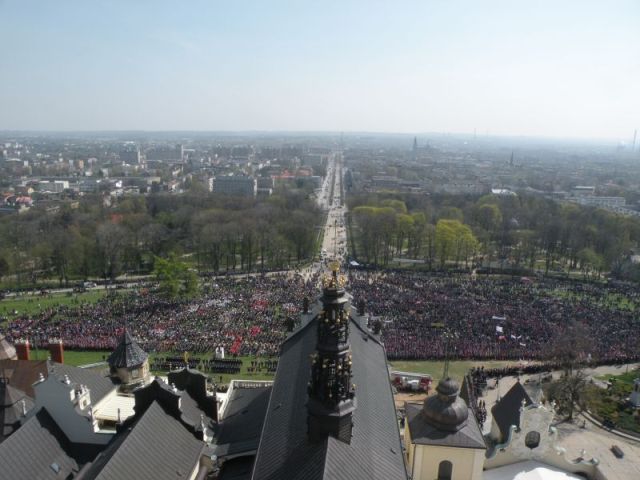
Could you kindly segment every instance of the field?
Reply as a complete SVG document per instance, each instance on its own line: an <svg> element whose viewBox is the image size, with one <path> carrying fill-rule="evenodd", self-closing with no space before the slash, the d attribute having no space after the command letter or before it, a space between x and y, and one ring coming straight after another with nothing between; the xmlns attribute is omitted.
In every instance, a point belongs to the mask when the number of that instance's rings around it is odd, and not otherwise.
<svg viewBox="0 0 640 480"><path fill-rule="evenodd" d="M100 362L105 360L111 352L107 351L74 351L66 350L64 353L64 359L66 364L77 366ZM249 373L246 368L250 366L251 360L260 360L259 358L253 357L239 357L243 362L243 366L240 374L209 374L219 383L227 383L232 379L272 380L274 376L266 373ZM158 354L150 353L150 364L156 356L163 357L169 356L174 357L182 357L184 353L166 353ZM48 353L42 350L36 352L32 350L32 359L39 358L45 358ZM212 354L203 354L201 355L191 355L190 359L197 358L206 357L210 358ZM160 372L153 372L154 374L163 375L167 373L165 370ZM222 382L219 381L222 376Z"/></svg>
<svg viewBox="0 0 640 480"><path fill-rule="evenodd" d="M608 375L597 377L601 380L611 382L611 388L606 390L595 386L588 386L587 400L590 410L597 415L600 419L609 418L620 428L629 431L640 433L640 421L634 410L627 405L625 400L631 393L633 386L633 381L640 376L640 371L630 371L620 375Z"/></svg>
<svg viewBox="0 0 640 480"><path fill-rule="evenodd" d="M442 377L444 365L444 361L390 361L393 370L430 374L436 381ZM499 361L451 361L449 365L449 375L456 380L461 381L465 373L472 367L476 366L478 367L483 366L486 368L499 368L507 366L517 365L519 362Z"/></svg>
<svg viewBox="0 0 640 480"><path fill-rule="evenodd" d="M9 321L19 315L27 314L30 315L35 315L48 308L66 305L77 305L81 303L95 303L106 295L105 290L93 290L82 293L63 293L49 294L45 296L35 295L23 295L16 297L10 297L0 300L0 326L8 319Z"/></svg>
<svg viewBox="0 0 640 480"><path fill-rule="evenodd" d="M638 310L640 306L636 304L633 300L624 295L616 293L610 293L604 296L600 299L596 299L588 295L576 293L562 289L557 289L552 292L552 295L558 298L572 302L585 301L593 305L603 308L618 310L629 311L633 312Z"/></svg>
<svg viewBox="0 0 640 480"><path fill-rule="evenodd" d="M442 375L444 362L440 361L391 361L391 365L394 370L429 374L435 379L439 379ZM460 382L465 373L473 366L483 366L487 368L497 368L517 364L516 362L498 361L451 361L449 368L449 374ZM100 362L106 359L111 352L105 351L67 351L65 353L65 363L77 366ZM247 372L247 368L255 357L240 357L243 361L243 367L240 374L232 375L222 375L222 383L226 383L231 379L273 380L273 376L265 373L256 374ZM47 352L41 350L37 352L32 350L32 358L46 358ZM150 358L151 362L155 356L170 356L181 357L182 353L152 354ZM194 355L190 358L205 357L210 355ZM219 374L210 374L219 381ZM166 372L153 372L157 374L166 374Z"/></svg>

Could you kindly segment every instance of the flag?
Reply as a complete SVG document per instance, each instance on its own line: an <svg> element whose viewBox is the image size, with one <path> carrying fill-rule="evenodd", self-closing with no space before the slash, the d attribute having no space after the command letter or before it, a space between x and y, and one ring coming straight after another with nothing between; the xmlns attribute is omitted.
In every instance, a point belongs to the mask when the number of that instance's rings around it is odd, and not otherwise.
<svg viewBox="0 0 640 480"><path fill-rule="evenodd" d="M496 326L496 333L503 333L503 331L504 331L502 326Z"/></svg>

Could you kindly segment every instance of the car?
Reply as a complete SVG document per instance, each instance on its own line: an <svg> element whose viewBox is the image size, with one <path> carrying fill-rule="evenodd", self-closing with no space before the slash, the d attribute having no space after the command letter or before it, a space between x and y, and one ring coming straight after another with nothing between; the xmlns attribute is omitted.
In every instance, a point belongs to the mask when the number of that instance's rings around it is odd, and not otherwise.
<svg viewBox="0 0 640 480"><path fill-rule="evenodd" d="M97 284L94 282L90 281L86 281L81 285L85 288L93 288L97 287Z"/></svg>

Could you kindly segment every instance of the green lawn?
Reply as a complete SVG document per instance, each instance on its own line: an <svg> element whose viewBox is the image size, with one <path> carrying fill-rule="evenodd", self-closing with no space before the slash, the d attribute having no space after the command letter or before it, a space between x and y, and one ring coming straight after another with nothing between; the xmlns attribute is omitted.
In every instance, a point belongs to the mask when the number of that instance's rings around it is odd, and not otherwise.
<svg viewBox="0 0 640 480"><path fill-rule="evenodd" d="M390 361L393 370L430 374L436 381L442 377L444 365L444 361ZM509 361L482 361L451 361L449 367L449 375L456 380L461 381L463 377L471 367L478 366L483 366L486 368L499 368L512 365L517 365L519 362Z"/></svg>
<svg viewBox="0 0 640 480"><path fill-rule="evenodd" d="M600 419L609 418L620 428L630 431L640 433L640 423L633 409L627 404L625 400L631 393L633 386L633 382L638 376L640 372L639 370L627 372L619 375L607 375L596 377L599 379L612 382L612 387L606 390L595 386L589 385L585 396L590 410L595 413Z"/></svg>
<svg viewBox="0 0 640 480"><path fill-rule="evenodd" d="M551 292L551 295L564 300L577 302L580 301L587 301L592 304L602 308L624 310L633 312L638 310L639 306L635 302L635 301L622 294L616 293L609 293L601 299L592 298L589 294L579 294L562 289L558 289Z"/></svg>
<svg viewBox="0 0 640 480"><path fill-rule="evenodd" d="M52 294L44 296L36 295L24 295L17 297L11 297L0 300L0 318L6 318L10 320L22 314L35 315L48 308L66 305L78 305L81 303L95 303L106 295L105 290L93 290L82 293L70 293ZM17 310L17 314L12 313Z"/></svg>
<svg viewBox="0 0 640 480"><path fill-rule="evenodd" d="M393 370L430 374L436 380L442 376L444 361L391 361ZM451 361L449 368L449 374L460 382L465 374L472 366L483 366L487 368L498 368L517 364L517 362L499 361ZM110 355L110 351L75 351L65 350L65 363L76 366L100 362ZM243 361L243 367L240 374L230 375L222 375L222 383L227 383L232 379L273 380L273 375L265 374L253 374L248 372L247 368L254 357L240 357ZM167 353L157 354L151 353L150 358L151 362L155 356L163 356L182 357L182 353ZM32 350L32 358L45 358L49 353L41 350L37 352ZM191 358L210 357L211 354L190 355ZM209 374L219 382L219 374ZM153 372L157 374L165 374L168 372Z"/></svg>
<svg viewBox="0 0 640 480"><path fill-rule="evenodd" d="M79 366L103 361L112 352L106 351L75 351L65 350L64 355L65 363L70 365ZM239 357L243 362L243 368L239 374L222 374L222 383L227 383L232 379L273 380L273 375L262 373L250 373L246 370L250 365L251 360L255 360L255 357ZM149 362L153 362L154 357L158 356L163 357L171 356L172 357L182 357L183 353L165 353L157 354L151 353ZM210 358L212 354L200 354L198 355L190 355L190 359L206 357ZM39 358L46 358L49 352L38 351ZM210 374L217 382L220 382L220 374L214 374ZM167 373L165 370L160 372L152 372L159 375L163 375ZM35 358L36 352L32 350L32 358Z"/></svg>

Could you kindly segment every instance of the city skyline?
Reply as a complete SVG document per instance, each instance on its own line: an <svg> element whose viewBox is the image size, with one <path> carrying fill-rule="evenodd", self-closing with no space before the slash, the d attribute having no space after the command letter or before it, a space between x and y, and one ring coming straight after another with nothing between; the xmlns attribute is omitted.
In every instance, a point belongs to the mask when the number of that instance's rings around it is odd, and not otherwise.
<svg viewBox="0 0 640 480"><path fill-rule="evenodd" d="M0 32L5 71L0 81L0 130L25 131L136 131L380 132L401 133L439 132L507 136L587 138L630 142L640 121L640 32L637 28L640 4L628 1L607 6L599 2L537 2L535 6L501 1L475 3L412 2L391 8L384 3L311 6L277 2L267 5L251 2L236 5L197 3L177 7L165 2L102 2L28 3L8 0L0 3L4 27Z"/></svg>

